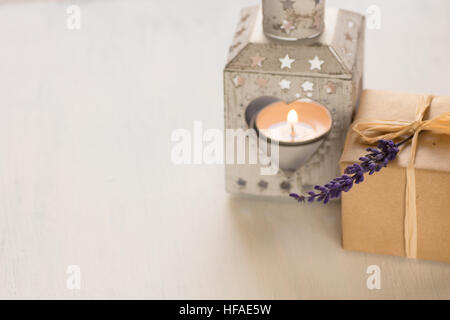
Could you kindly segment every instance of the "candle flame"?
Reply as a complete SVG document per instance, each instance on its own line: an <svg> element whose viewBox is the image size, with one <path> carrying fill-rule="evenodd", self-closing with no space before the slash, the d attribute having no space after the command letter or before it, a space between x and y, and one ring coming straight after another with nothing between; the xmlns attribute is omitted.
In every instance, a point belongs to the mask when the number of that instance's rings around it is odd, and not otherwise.
<svg viewBox="0 0 450 320"><path fill-rule="evenodd" d="M293 109L289 111L287 118L287 120L291 127L291 135L293 141L296 136L296 134L294 126L298 121L298 116L297 112Z"/></svg>
<svg viewBox="0 0 450 320"><path fill-rule="evenodd" d="M298 121L298 116L297 112L293 109L291 110L290 110L287 116L287 120L292 126L292 124L296 124Z"/></svg>

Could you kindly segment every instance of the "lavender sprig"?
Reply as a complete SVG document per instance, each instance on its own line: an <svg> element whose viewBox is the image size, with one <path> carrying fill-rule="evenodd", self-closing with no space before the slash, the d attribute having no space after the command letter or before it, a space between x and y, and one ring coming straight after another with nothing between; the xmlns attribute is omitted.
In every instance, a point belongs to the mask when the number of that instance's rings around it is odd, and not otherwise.
<svg viewBox="0 0 450 320"><path fill-rule="evenodd" d="M411 139L410 138L396 145L392 140L380 140L378 144L378 148L367 148L368 154L360 158L361 164L356 163L349 166L344 170L344 175L334 179L324 186L314 186L315 191L311 191L306 195L300 195L293 193L289 196L301 203L307 202L311 203L316 202L322 202L326 205L330 200L340 198L342 192L348 192L355 184L359 184L363 182L365 173L372 175L388 165L389 162L395 159L399 151L399 146Z"/></svg>

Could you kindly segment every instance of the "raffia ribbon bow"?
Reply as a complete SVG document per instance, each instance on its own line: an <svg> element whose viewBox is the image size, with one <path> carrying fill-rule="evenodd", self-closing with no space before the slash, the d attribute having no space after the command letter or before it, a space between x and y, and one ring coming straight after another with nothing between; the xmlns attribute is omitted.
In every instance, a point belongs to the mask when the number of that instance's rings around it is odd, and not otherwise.
<svg viewBox="0 0 450 320"><path fill-rule="evenodd" d="M419 135L422 131L428 131L437 134L445 134L450 135L450 111L430 120L423 120L426 112L430 107L434 97L430 95L422 95L419 104L417 107L414 121L377 120L365 122L356 123L352 128L362 139L366 144L375 144L380 140L394 140L397 138L408 136L413 136L411 148L411 152L406 173L406 198L404 227L405 249L407 257L417 259L417 220L416 197L415 161Z"/></svg>

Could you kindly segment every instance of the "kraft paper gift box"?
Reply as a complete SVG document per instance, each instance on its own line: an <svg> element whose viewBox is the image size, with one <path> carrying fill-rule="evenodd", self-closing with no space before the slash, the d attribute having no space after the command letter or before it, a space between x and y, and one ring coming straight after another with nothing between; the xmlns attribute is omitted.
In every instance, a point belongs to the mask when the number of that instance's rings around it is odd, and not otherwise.
<svg viewBox="0 0 450 320"><path fill-rule="evenodd" d="M373 175L366 175L364 182L356 186L350 191L342 195L342 244L344 249L349 250L414 258L450 262L450 136L423 131L419 136L416 152L414 168L415 176L415 215L411 219L410 205L406 194L407 176L406 172L411 156L411 142L402 146L396 160L389 163L388 167ZM405 93L367 90L362 95L359 110L355 118L355 123L371 120L403 120L414 121L417 107L425 95ZM362 143L361 138L353 129L349 130L340 164L342 172L348 165L359 162L359 158L366 154L367 144ZM450 97L434 97L423 120L432 119L450 111ZM416 225L415 231L411 234L409 226ZM410 247L415 247L412 253Z"/></svg>

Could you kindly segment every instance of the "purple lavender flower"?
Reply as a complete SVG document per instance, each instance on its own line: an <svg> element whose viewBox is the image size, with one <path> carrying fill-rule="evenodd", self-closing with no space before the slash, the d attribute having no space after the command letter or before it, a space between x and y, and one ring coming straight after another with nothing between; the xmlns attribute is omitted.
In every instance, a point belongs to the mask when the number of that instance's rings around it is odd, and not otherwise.
<svg viewBox="0 0 450 320"><path fill-rule="evenodd" d="M308 195L299 195L294 193L289 196L301 203L310 202L308 203L319 202L326 204L332 199L336 199L341 197L342 192L347 192L356 184L362 183L364 180L364 174L368 173L372 175L388 165L389 162L395 159L399 151L399 146L403 143L396 145L393 141L387 140L380 140L378 144L378 148L369 148L366 150L370 153L359 159L362 162L359 164L355 163L346 168L342 176L334 179L324 186L315 186L313 191L308 192Z"/></svg>

